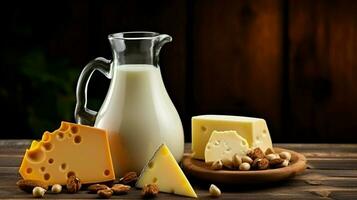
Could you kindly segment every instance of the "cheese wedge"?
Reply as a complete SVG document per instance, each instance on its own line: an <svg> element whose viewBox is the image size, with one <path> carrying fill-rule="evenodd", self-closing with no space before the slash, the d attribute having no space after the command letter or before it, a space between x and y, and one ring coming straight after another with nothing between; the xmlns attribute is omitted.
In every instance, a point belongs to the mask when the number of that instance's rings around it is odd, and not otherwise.
<svg viewBox="0 0 357 200"><path fill-rule="evenodd" d="M272 143L267 125L264 119L247 117L236 116L220 115L203 115L199 116L192 117L192 156L197 159L204 159L205 148L213 130L222 131L235 130L239 135L246 139L250 148L260 147L264 151L268 148L272 148Z"/></svg>
<svg viewBox="0 0 357 200"><path fill-rule="evenodd" d="M249 150L248 142L235 131L213 131L207 144L205 150L205 163L209 163L220 160L228 160L232 161L233 156L236 154L240 156L241 157L245 156L248 152Z"/></svg>
<svg viewBox="0 0 357 200"><path fill-rule="evenodd" d="M78 176L82 183L92 183L110 181L115 179L108 139L107 132L103 130L87 126L80 125L67 122L62 122L60 128L52 133L48 132L44 133L41 141L33 141L29 149L27 149L24 156L20 167L19 172L24 179L38 180L43 181L50 185L57 184L66 185L67 178L72 175Z"/></svg>
<svg viewBox="0 0 357 200"><path fill-rule="evenodd" d="M197 196L191 185L176 161L169 149L165 144L162 144L151 159L143 170L136 184L136 187L141 188L148 184L156 184L161 192L171 193L196 198Z"/></svg>

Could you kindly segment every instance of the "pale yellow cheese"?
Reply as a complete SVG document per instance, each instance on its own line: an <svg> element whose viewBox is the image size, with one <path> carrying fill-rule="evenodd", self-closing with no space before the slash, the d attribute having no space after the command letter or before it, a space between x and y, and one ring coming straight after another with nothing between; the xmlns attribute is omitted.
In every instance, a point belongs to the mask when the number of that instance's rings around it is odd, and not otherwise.
<svg viewBox="0 0 357 200"><path fill-rule="evenodd" d="M246 155L249 151L249 147L247 142L244 138L239 135L238 135L236 131L213 131L207 144L205 150L205 163L209 163L220 160L232 160L233 156L236 154L241 157Z"/></svg>
<svg viewBox="0 0 357 200"><path fill-rule="evenodd" d="M143 170L136 184L136 187L141 188L148 184L156 184L161 192L171 193L191 197L197 197L197 196L191 185L176 161L169 149L164 143L159 148L155 153L152 159L151 159Z"/></svg>
<svg viewBox="0 0 357 200"><path fill-rule="evenodd" d="M61 127L52 133L48 132L44 133L41 141L33 141L29 149L26 150L19 172L24 179L39 180L46 182L50 185L57 184L66 184L68 176L73 175L77 176L81 181L83 183L94 183L114 180L115 178L110 151L107 132L103 130L87 126L75 124L67 122L62 122Z"/></svg>
<svg viewBox="0 0 357 200"><path fill-rule="evenodd" d="M204 159L205 148L208 141L211 135L212 131L216 130L219 131L235 130L241 136L246 139L250 148L259 147L264 151L268 148L272 148L272 143L267 125L264 119L247 117L236 116L218 115L203 115L199 116L192 117L192 147L193 157L197 159Z"/></svg>

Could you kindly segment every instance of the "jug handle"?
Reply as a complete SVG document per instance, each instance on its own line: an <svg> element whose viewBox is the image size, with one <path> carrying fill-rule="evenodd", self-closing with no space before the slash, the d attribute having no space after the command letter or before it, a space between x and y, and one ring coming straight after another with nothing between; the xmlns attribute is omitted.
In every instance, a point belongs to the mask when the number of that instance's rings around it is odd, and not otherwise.
<svg viewBox="0 0 357 200"><path fill-rule="evenodd" d="M77 123L80 124L89 125L93 126L96 119L97 113L97 112L87 108L87 90L89 81L94 71L97 70L99 71L108 78L111 79L110 69L111 63L111 61L101 57L99 57L91 61L85 66L80 75L77 83L76 94L76 104L74 116Z"/></svg>

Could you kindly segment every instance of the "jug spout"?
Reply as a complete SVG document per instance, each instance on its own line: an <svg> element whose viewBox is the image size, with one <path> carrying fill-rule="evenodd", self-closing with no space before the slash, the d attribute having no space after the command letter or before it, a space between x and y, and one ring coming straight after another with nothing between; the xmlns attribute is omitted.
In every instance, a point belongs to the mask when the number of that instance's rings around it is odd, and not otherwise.
<svg viewBox="0 0 357 200"><path fill-rule="evenodd" d="M158 36L158 40L157 51L159 53L162 46L167 43L172 41L172 37L169 35L165 34L161 34Z"/></svg>
<svg viewBox="0 0 357 200"><path fill-rule="evenodd" d="M172 41L172 37L166 34L161 34L154 32L123 32L109 35L109 39L113 52L113 62L114 66L118 66L126 64L148 64L159 68L159 57L160 51L163 45L167 43Z"/></svg>

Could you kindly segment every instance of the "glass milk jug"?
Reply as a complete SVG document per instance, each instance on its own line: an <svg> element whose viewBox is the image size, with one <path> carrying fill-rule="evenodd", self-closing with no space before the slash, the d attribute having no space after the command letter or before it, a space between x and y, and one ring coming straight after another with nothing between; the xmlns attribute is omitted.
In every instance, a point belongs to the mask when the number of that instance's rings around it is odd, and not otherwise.
<svg viewBox="0 0 357 200"><path fill-rule="evenodd" d="M178 162L182 157L184 149L184 139L183 130L180 118L166 90L161 76L159 64L159 56L160 50L164 44L173 40L169 35L150 32L124 32L109 35L108 38L111 45L113 58L112 60L107 60L103 58L97 58L86 65L81 74L78 81L76 94L77 102L75 110L75 118L77 123L89 125L93 125L99 128L106 129L109 133L109 141L113 163L117 177L122 176L125 172L134 171L140 173L143 168L153 155L158 147L164 142L169 148ZM108 92L102 106L98 112L91 110L86 107L87 101L87 88L90 77L95 70L99 71L111 80Z"/></svg>

